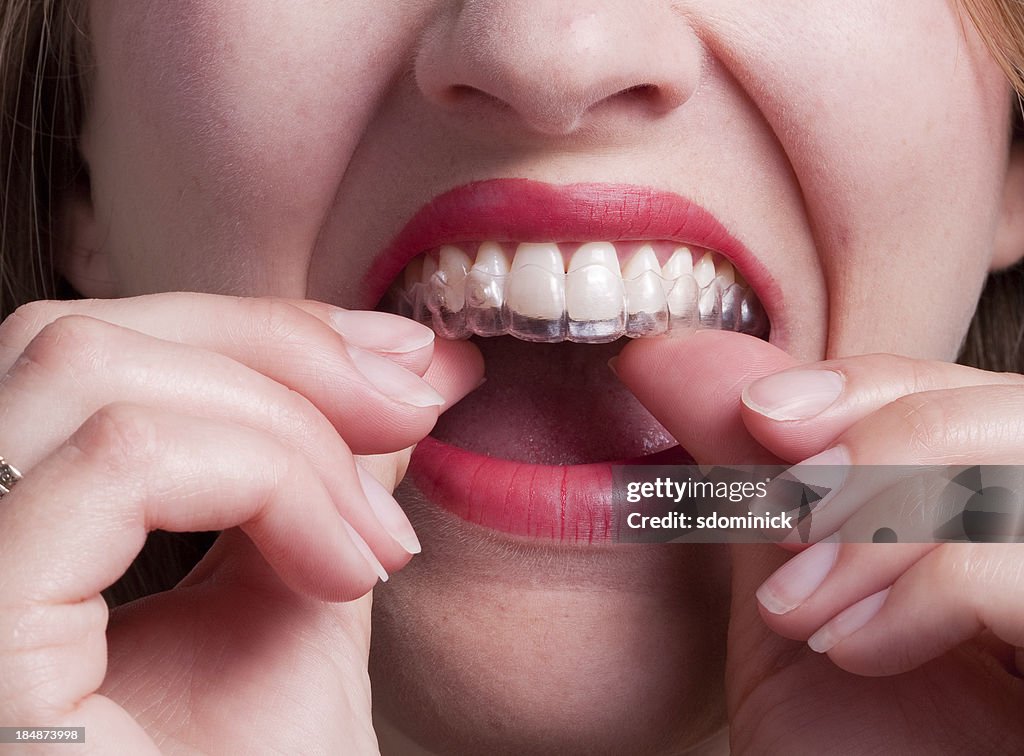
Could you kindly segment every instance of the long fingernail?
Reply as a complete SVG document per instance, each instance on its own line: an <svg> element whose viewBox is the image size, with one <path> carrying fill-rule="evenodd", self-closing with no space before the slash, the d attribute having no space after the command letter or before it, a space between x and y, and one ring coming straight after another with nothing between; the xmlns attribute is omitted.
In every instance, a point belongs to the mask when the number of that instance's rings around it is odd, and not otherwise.
<svg viewBox="0 0 1024 756"><path fill-rule="evenodd" d="M357 463L356 468L361 485L371 508L378 520L391 537L410 554L419 554L422 549L412 525L401 507L395 499L375 477Z"/></svg>
<svg viewBox="0 0 1024 756"><path fill-rule="evenodd" d="M809 638L808 645L814 652L825 653L831 649L840 642L862 628L872 619L876 616L884 604L891 588L886 588L859 601L846 609L827 623Z"/></svg>
<svg viewBox="0 0 1024 756"><path fill-rule="evenodd" d="M833 499L846 482L850 470L851 460L849 452L845 446L840 444L818 453L787 469L784 475L788 478L798 481L805 486L809 486L822 497L814 508L820 508Z"/></svg>
<svg viewBox="0 0 1024 756"><path fill-rule="evenodd" d="M829 521L811 529L812 522L820 521L820 515L828 509L845 484L851 468L851 458L845 446L836 445L789 468L769 483L765 502L771 511L787 512L793 515L796 526L783 537L783 542L794 543L814 543L833 533L821 529L828 525L840 525L841 521Z"/></svg>
<svg viewBox="0 0 1024 756"><path fill-rule="evenodd" d="M772 419L781 421L806 420L819 414L833 404L843 392L845 380L839 372L823 369L813 370L793 370L771 375L754 382L744 390L742 400L752 410Z"/></svg>
<svg viewBox="0 0 1024 756"><path fill-rule="evenodd" d="M356 369L380 392L397 401L417 407L438 407L444 405L445 399L421 378L384 357L349 345L346 349Z"/></svg>
<svg viewBox="0 0 1024 756"><path fill-rule="evenodd" d="M367 543L351 525L346 521L342 519L342 523L356 548L373 569L382 582L387 582L389 578L388 574L379 560L374 554Z"/></svg>
<svg viewBox="0 0 1024 756"><path fill-rule="evenodd" d="M756 592L757 599L765 609L773 614L781 615L789 612L806 602L821 585L834 566L838 554L839 544L833 537L815 544L789 560L766 580Z"/></svg>
<svg viewBox="0 0 1024 756"><path fill-rule="evenodd" d="M403 354L427 347L434 341L434 333L430 328L415 321L400 316L382 312L338 309L330 314L334 329L344 337L347 343L360 348L380 353Z"/></svg>

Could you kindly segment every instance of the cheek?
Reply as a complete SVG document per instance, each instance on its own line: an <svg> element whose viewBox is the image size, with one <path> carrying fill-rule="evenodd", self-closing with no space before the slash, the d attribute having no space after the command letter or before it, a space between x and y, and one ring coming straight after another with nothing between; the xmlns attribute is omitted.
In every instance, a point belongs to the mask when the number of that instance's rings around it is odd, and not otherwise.
<svg viewBox="0 0 1024 756"><path fill-rule="evenodd" d="M881 350L927 358L954 359L990 264L1007 155L1008 93L1004 78L973 33L963 40L961 23L953 11L935 14L935 3L929 3L929 14L891 21L893 29L921 29L922 33L912 39L889 36L890 61L873 76L847 77L844 81L850 102L826 126L821 149L829 154L835 175L808 173L830 190L815 203L831 294L830 356Z"/></svg>
<svg viewBox="0 0 1024 756"><path fill-rule="evenodd" d="M898 3L869 1L841 6L785 0L772 4L772 22L718 29L723 39L732 39L731 61L788 156L799 184L829 291L829 356L883 350L924 357L952 358L969 319L991 258L1003 175L1005 171L1009 96L1006 82L967 20L950 4L919 0Z"/></svg>
<svg viewBox="0 0 1024 756"><path fill-rule="evenodd" d="M84 141L99 217L109 219L108 241L126 294L185 285L244 293L276 293L301 296L304 291L308 256L350 155L389 76L388 54L402 48L404 27L391 24L388 13L359 4L222 0L191 0L173 3L129 1L94 4L91 18L97 66L95 96Z"/></svg>

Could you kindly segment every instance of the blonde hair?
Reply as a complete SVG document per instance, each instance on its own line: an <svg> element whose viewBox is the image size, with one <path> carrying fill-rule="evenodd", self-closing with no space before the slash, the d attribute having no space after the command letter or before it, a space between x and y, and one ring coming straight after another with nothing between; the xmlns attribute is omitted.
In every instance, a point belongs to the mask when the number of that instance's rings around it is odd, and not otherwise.
<svg viewBox="0 0 1024 756"><path fill-rule="evenodd" d="M1024 3L1020 0L960 0L961 5L975 26L979 31L993 57L1003 70L1013 89L1018 93L1024 95Z"/></svg>
<svg viewBox="0 0 1024 756"><path fill-rule="evenodd" d="M75 292L58 276L54 263L57 240L53 226L61 198L79 181L88 181L86 167L76 147L88 94L89 68L85 0L0 0L0 277L0 321L21 304L32 300L76 297ZM1024 264L989 276L959 359L963 363L991 370L1024 372ZM1024 94L1024 0L959 0L1017 93ZM142 568L139 561L111 594L117 602L172 586L202 554L210 540L154 533L147 545Z"/></svg>

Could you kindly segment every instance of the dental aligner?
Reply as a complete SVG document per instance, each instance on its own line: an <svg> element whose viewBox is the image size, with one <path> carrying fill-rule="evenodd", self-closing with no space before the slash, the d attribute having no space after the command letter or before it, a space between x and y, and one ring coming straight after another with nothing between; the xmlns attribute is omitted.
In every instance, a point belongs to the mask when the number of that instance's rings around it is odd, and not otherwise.
<svg viewBox="0 0 1024 756"><path fill-rule="evenodd" d="M688 247L658 243L640 245L621 268L616 246L608 241L579 244L566 268L561 248L556 243L521 243L510 256L502 244L487 241L479 244L475 261L459 246L447 245L417 257L389 293L394 311L432 327L442 337L453 339L510 335L526 341L552 343L563 342L606 343L624 336L634 338L659 335L675 329L688 330L698 328L734 331L767 338L769 323L760 301L727 259L711 251L692 253ZM667 260L661 265L654 245L658 244Z"/></svg>

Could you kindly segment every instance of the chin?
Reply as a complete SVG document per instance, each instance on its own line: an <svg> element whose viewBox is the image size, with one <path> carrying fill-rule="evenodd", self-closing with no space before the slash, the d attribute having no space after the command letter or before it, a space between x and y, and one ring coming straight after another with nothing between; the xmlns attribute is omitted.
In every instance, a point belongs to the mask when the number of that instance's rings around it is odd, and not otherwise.
<svg viewBox="0 0 1024 756"><path fill-rule="evenodd" d="M436 510L406 484L400 492L424 543L424 553L374 593L374 616L370 666L376 721L381 732L395 732L395 738L381 737L384 754L395 739L437 754L524 753L593 754L678 754L720 732L725 722L723 686L728 595L727 556L723 546L544 546L535 541L499 535ZM395 753L421 751L391 746Z"/></svg>

